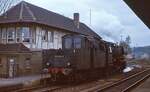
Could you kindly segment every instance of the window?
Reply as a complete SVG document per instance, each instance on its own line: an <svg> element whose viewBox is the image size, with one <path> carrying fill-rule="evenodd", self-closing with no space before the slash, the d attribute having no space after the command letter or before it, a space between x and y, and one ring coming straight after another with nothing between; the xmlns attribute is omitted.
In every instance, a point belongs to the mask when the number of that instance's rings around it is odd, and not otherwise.
<svg viewBox="0 0 150 92"><path fill-rule="evenodd" d="M50 42L54 42L54 32L52 30L50 37Z"/></svg>
<svg viewBox="0 0 150 92"><path fill-rule="evenodd" d="M21 37L20 39L21 35L21 27L17 27L16 30L16 42L21 42Z"/></svg>
<svg viewBox="0 0 150 92"><path fill-rule="evenodd" d="M36 41L36 27L34 26L32 27L30 27L30 31L32 32L29 32L33 35L31 36L32 38L32 43L35 43Z"/></svg>
<svg viewBox="0 0 150 92"><path fill-rule="evenodd" d="M30 58L26 58L25 61L25 67L26 69L30 69L31 67L31 65Z"/></svg>
<svg viewBox="0 0 150 92"><path fill-rule="evenodd" d="M15 28L8 28L7 31L7 42L10 43L14 42L15 40Z"/></svg>
<svg viewBox="0 0 150 92"><path fill-rule="evenodd" d="M2 28L2 43L6 43L6 38L7 40L6 34L7 36L7 32L6 28Z"/></svg>
<svg viewBox="0 0 150 92"><path fill-rule="evenodd" d="M0 57L0 66L2 66L2 59Z"/></svg>
<svg viewBox="0 0 150 92"><path fill-rule="evenodd" d="M46 30L42 30L42 41L48 41L48 31Z"/></svg>
<svg viewBox="0 0 150 92"><path fill-rule="evenodd" d="M30 34L29 27L23 27L21 30L22 41L25 42L30 42Z"/></svg>
<svg viewBox="0 0 150 92"><path fill-rule="evenodd" d="M2 36L1 27L0 30L0 44L1 42Z"/></svg>
<svg viewBox="0 0 150 92"><path fill-rule="evenodd" d="M66 49L70 49L72 46L72 39L70 38L65 38L64 42L65 40L64 44Z"/></svg>
<svg viewBox="0 0 150 92"><path fill-rule="evenodd" d="M74 48L81 48L81 38L75 38L74 41Z"/></svg>

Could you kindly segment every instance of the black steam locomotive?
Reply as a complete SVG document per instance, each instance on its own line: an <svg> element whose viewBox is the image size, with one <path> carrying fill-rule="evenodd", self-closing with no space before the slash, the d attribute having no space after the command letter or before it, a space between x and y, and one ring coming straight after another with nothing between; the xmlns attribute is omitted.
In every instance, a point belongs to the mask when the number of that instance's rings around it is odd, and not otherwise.
<svg viewBox="0 0 150 92"><path fill-rule="evenodd" d="M43 51L44 63L45 68L49 69L48 70L48 74L49 72L51 75L52 80L56 80L64 78L66 78L70 80L84 79L88 78L92 78L99 77L106 74L104 73L107 73L113 71L121 71L125 68L126 64L126 63L124 60L124 52L123 47L117 45L113 43L108 42L101 40L96 39L92 37L81 35L74 35L68 34L70 35L65 35L62 39L62 49L56 50L45 50Z"/></svg>

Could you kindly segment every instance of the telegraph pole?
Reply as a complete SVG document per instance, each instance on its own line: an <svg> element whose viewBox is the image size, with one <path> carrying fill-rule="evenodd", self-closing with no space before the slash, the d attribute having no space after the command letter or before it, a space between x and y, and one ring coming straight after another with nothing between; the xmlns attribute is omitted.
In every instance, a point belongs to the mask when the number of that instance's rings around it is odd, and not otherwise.
<svg viewBox="0 0 150 92"><path fill-rule="evenodd" d="M91 25L91 8L90 10L90 27Z"/></svg>

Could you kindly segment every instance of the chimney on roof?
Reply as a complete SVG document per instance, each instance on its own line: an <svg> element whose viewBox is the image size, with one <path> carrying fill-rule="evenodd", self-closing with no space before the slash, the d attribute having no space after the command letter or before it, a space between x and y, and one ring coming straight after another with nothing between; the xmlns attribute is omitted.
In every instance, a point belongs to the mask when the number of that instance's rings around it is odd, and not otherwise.
<svg viewBox="0 0 150 92"><path fill-rule="evenodd" d="M77 29L78 28L79 28L80 23L79 18L79 13L74 13L74 23Z"/></svg>

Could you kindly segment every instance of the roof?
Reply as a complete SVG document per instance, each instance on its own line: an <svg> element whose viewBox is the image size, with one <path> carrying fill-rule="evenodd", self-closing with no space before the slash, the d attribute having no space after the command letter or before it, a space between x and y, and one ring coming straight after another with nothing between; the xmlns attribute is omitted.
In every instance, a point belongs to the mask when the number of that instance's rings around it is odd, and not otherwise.
<svg viewBox="0 0 150 92"><path fill-rule="evenodd" d="M30 51L28 48L21 43L15 43L13 44L0 44L0 53L9 52L9 53L13 52L14 54L14 52L21 53L29 53Z"/></svg>
<svg viewBox="0 0 150 92"><path fill-rule="evenodd" d="M150 29L150 11L149 13L150 7L150 0L124 0L129 6L136 14Z"/></svg>
<svg viewBox="0 0 150 92"><path fill-rule="evenodd" d="M79 33L81 34L93 36L100 39L102 38L87 26L83 23L80 22L80 25L79 30L75 25L73 19L71 19L67 17L61 15L47 10L42 8L26 2L24 1L23 1L21 2L15 6L10 9L0 16L0 24L11 23L23 22L26 23L36 23L45 25L53 27L62 29L73 32Z"/></svg>

